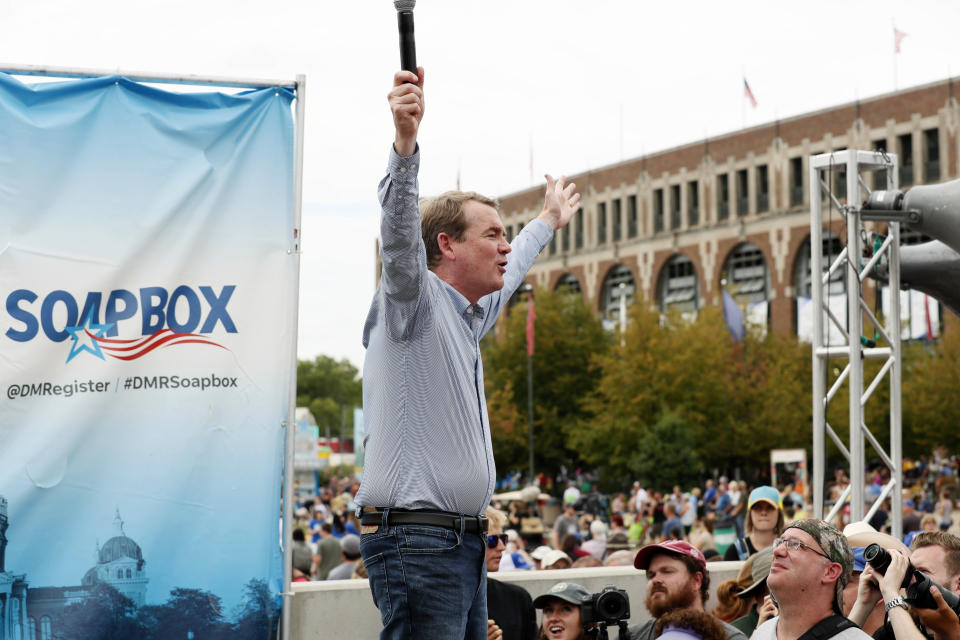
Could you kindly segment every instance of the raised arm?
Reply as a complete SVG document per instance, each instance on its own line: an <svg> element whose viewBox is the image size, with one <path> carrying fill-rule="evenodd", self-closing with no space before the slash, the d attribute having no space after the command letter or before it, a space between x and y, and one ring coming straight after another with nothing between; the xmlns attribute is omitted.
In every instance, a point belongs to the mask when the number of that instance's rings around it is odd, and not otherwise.
<svg viewBox="0 0 960 640"><path fill-rule="evenodd" d="M418 303L426 274L425 251L421 236L418 183L419 154L417 144L417 134L423 114L423 69L419 67L417 75L407 71L399 71L394 75L392 88L387 95L394 123L395 136L387 173L380 183L378 193L381 206L380 245L383 267L380 286L388 333L398 339L409 335L414 326L416 316L411 311Z"/></svg>

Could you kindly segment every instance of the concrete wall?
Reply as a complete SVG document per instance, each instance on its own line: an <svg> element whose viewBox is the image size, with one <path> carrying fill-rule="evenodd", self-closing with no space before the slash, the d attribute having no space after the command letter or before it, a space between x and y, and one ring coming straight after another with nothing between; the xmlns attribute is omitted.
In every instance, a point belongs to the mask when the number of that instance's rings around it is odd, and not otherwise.
<svg viewBox="0 0 960 640"><path fill-rule="evenodd" d="M377 639L381 626L379 612L373 604L368 582L364 580L344 580L346 581L294 583L291 604L291 639L299 640ZM543 594L554 584L562 581L579 583L593 593L600 591L606 585L611 584L627 591L630 600L631 624L636 624L650 618L644 604L646 588L645 573L630 567L599 567L550 571L514 571L493 574L496 579L522 586L534 597ZM741 565L739 561L709 563L711 599L707 606L710 611L716 604L716 587L725 580L735 578Z"/></svg>

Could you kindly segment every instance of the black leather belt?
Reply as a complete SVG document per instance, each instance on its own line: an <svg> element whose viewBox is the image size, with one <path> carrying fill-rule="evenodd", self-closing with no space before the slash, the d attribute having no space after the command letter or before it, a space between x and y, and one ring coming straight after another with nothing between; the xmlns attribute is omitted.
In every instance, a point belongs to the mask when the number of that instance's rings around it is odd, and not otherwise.
<svg viewBox="0 0 960 640"><path fill-rule="evenodd" d="M485 535L488 529L488 519L484 516L463 516L452 513L429 511L390 509L387 518L387 526L398 525L419 525L436 526L460 531L462 520L464 532ZM383 525L385 509L376 509L362 512L361 524L365 526Z"/></svg>

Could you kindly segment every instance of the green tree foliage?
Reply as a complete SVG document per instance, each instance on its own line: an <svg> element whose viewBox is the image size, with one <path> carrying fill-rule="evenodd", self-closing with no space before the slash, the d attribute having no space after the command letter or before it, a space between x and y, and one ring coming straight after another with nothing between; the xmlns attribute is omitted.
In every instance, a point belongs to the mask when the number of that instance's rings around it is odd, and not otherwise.
<svg viewBox="0 0 960 640"><path fill-rule="evenodd" d="M630 469L636 477L653 478L655 483L650 485L654 488L667 491L674 485L689 486L697 480L699 475L699 466L697 456L690 446L691 430L683 418L666 410L655 423L638 438L630 464Z"/></svg>
<svg viewBox="0 0 960 640"><path fill-rule="evenodd" d="M795 340L774 335L763 337L751 332L739 345L731 340L719 308L712 307L702 310L694 323L675 315L662 318L659 312L635 304L623 344L598 360L603 372L600 383L584 404L591 414L571 432L574 445L588 464L599 466L607 477L620 483L636 474L635 462L638 445L666 414L685 426L689 447L703 468L728 469L737 466L767 467L770 448L809 446L810 402L809 346L797 345ZM657 482L656 478L642 478L649 483Z"/></svg>
<svg viewBox="0 0 960 640"><path fill-rule="evenodd" d="M142 623L149 632L147 637L153 640L178 640L188 637L188 632L192 632L194 638L224 638L228 636L228 622L224 615L221 598L208 591L196 589L175 588L170 591L170 596L164 604L143 607L140 611Z"/></svg>
<svg viewBox="0 0 960 640"><path fill-rule="evenodd" d="M244 600L238 609L232 637L237 638L261 639L273 638L276 634L276 627L280 614L279 597L271 593L265 580L251 579L244 587Z"/></svg>
<svg viewBox="0 0 960 640"><path fill-rule="evenodd" d="M347 435L353 434L353 407L359 407L362 403L362 387L357 368L345 359L338 361L328 356L319 356L312 361L299 361L297 369L297 406L309 408L317 422L322 436L328 427L332 436L336 436L340 434L341 420L345 417ZM346 407L345 416L342 408Z"/></svg>
<svg viewBox="0 0 960 640"><path fill-rule="evenodd" d="M673 486L665 475L646 477L656 469L640 449L655 441L659 425L680 431L699 472L740 468L749 480L759 480L768 472L770 449L804 448L812 460L812 345L798 342L795 336L750 331L741 344L731 339L719 307L705 307L692 323L677 315L664 315L639 303L630 310L630 322L623 339L602 330L595 313L575 298L538 291L534 375L536 468L554 473L561 464L599 468L604 488L620 488L638 477L651 485ZM960 450L960 405L954 397L960 386L960 327L948 322L944 336L933 344L916 341L903 345L903 442L905 455L924 455L940 444L952 451ZM498 470L527 468L526 305L521 301L502 321L501 331L483 341L488 403ZM889 451L889 378L883 377L866 406L863 418L883 449ZM827 420L842 442L849 442L849 384L846 380L827 407ZM837 358L822 364L828 390L843 373L847 360ZM864 361L864 390L878 377L884 361ZM826 440L829 465L846 465L830 437ZM878 457L867 442L867 461ZM665 444L652 450L666 451Z"/></svg>
<svg viewBox="0 0 960 640"><path fill-rule="evenodd" d="M562 465L575 463L581 459L570 437L571 430L587 416L581 402L601 381L594 359L610 350L611 337L603 328L595 313L578 296L538 289L535 293L535 352L533 357L535 466L538 472L554 473ZM499 331L489 333L482 343L486 389L495 457L501 472L511 469L526 469L528 462L528 400L526 331L527 305L522 302L501 317Z"/></svg>
<svg viewBox="0 0 960 640"><path fill-rule="evenodd" d="M951 453L960 450L960 403L956 399L960 383L960 328L955 321L935 344L926 346L914 342L904 354L903 387L903 435L905 455L929 454L936 446L945 446Z"/></svg>
<svg viewBox="0 0 960 640"><path fill-rule="evenodd" d="M52 626L57 640L111 640L115 638L142 638L145 630L132 615L136 609L134 603L111 586L98 581L92 588L88 597L77 603L68 605L57 617Z"/></svg>

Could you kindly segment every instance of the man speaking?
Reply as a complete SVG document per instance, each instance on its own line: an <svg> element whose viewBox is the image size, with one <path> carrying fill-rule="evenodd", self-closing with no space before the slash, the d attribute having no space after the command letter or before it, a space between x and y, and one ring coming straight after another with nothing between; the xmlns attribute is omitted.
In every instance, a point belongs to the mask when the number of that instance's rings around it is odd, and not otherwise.
<svg viewBox="0 0 960 640"><path fill-rule="evenodd" d="M548 176L543 211L508 245L495 201L474 193L450 192L419 203L417 174L420 163L417 132L424 113L423 68L416 72L397 71L389 97L396 135L386 175L380 183L382 276L364 327L363 401L367 426L364 477L355 500L362 512L361 552L384 627L380 638L484 639L487 635L484 511L492 497L496 475L492 451L479 343L556 230L568 223L581 199L574 186Z"/></svg>

